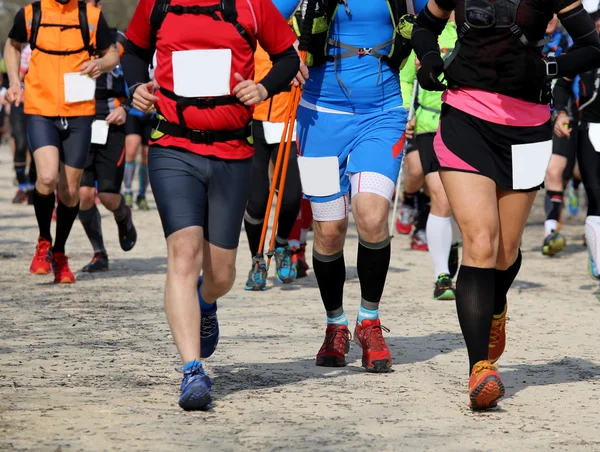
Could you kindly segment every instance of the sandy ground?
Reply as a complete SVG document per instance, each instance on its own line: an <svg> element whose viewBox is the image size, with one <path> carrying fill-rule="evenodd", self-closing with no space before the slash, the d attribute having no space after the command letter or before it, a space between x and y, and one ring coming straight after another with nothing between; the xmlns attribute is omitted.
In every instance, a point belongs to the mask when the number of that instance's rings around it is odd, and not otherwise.
<svg viewBox="0 0 600 452"><path fill-rule="evenodd" d="M213 381L216 403L211 413L185 413L177 406L179 375L173 370L179 363L162 310L166 253L157 211L134 212L140 242L130 254L120 251L115 223L103 208L105 238L111 257L111 272L92 276L79 273L77 285L56 287L50 277L33 277L27 273L37 234L32 207L10 205L14 192L10 156L4 146L0 156L0 450L68 451L113 450L167 451L184 450L438 450L600 450L599 418L600 368L598 329L600 305L595 295L597 287L586 274L586 253L581 241L583 217L567 220L564 230L571 245L560 257L549 259L540 254L543 212L539 198L524 240L524 266L509 296L508 348L500 364L508 394L495 412L472 413L467 406L467 359L453 304L431 300L433 274L427 254L410 250L407 237L395 237L390 272L381 311L394 361L394 373L383 375L366 374L360 366L360 350L353 344L347 368L336 370L314 367L314 359L324 335L324 314L313 275L286 288L272 282L270 291L249 294L242 289L250 262L246 244L242 239L238 278L234 290L220 302L221 342L215 355L204 363ZM345 304L350 318L356 316L360 288L355 271L356 233L352 228L346 250L348 269ZM67 248L74 271L88 262L91 250L81 226L77 221Z"/></svg>

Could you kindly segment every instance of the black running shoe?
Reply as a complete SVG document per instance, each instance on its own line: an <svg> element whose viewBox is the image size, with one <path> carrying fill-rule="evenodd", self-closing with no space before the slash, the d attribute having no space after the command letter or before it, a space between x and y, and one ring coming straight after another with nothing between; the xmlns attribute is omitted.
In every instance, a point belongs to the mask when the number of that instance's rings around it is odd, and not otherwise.
<svg viewBox="0 0 600 452"><path fill-rule="evenodd" d="M434 300L455 300L455 290L453 284L452 278L447 274L440 274L437 279L435 283L435 287L433 296Z"/></svg>
<svg viewBox="0 0 600 452"><path fill-rule="evenodd" d="M133 223L132 218L131 207L126 207L126 216L121 222L117 222L120 244L123 251L130 251L135 246L137 239L137 232Z"/></svg>
<svg viewBox="0 0 600 452"><path fill-rule="evenodd" d="M91 273L105 271L109 270L109 262L108 257L106 253L96 252L93 257L90 263L83 267L82 271Z"/></svg>

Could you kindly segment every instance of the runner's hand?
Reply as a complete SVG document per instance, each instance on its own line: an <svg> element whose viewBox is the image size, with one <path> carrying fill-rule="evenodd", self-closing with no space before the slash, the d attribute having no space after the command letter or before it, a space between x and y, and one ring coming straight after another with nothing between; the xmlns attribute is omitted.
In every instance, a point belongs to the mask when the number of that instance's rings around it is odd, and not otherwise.
<svg viewBox="0 0 600 452"><path fill-rule="evenodd" d="M80 73L83 75L89 75L92 79L96 79L101 76L100 66L98 62L94 60L89 60L82 64L80 68Z"/></svg>
<svg viewBox="0 0 600 452"><path fill-rule="evenodd" d="M5 96L8 102L18 107L22 104L23 100L23 89L20 83L15 84L11 84L8 89Z"/></svg>
<svg viewBox="0 0 600 452"><path fill-rule="evenodd" d="M245 80L237 71L234 75L235 80L239 83L233 88L233 93L243 104L247 106L258 104L268 98L268 93L262 84L257 84L251 80Z"/></svg>
<svg viewBox="0 0 600 452"><path fill-rule="evenodd" d="M293 81L292 80L293 85L297 87L301 85L305 85L306 81L307 80L309 76L309 72L308 68L305 63L301 62L300 64L300 68L296 76Z"/></svg>
<svg viewBox="0 0 600 452"><path fill-rule="evenodd" d="M152 81L145 84L139 85L135 90L133 97L133 107L142 112L148 113L154 110L154 103L158 102L158 97L153 95L154 89L154 82Z"/></svg>
<svg viewBox="0 0 600 452"><path fill-rule="evenodd" d="M414 116L407 124L405 132L405 137L408 139L412 139L414 136L414 130L416 122L416 118Z"/></svg>
<svg viewBox="0 0 600 452"><path fill-rule="evenodd" d="M117 126L123 125L126 121L127 114L123 107L118 107L107 116L106 119L107 123L110 124L119 125Z"/></svg>
<svg viewBox="0 0 600 452"><path fill-rule="evenodd" d="M560 138L570 137L572 129L569 126L569 119L567 114L563 111L561 111L556 118L554 125L554 133Z"/></svg>

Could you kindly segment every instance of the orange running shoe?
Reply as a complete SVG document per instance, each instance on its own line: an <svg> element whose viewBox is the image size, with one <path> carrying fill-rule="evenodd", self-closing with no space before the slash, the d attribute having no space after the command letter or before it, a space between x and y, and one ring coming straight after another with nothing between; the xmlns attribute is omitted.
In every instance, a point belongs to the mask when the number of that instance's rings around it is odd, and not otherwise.
<svg viewBox="0 0 600 452"><path fill-rule="evenodd" d="M362 358L362 365L369 371L378 373L391 371L392 362L391 355L384 338L382 334L382 330L389 333L390 330L385 327L381 326L379 319L373 320L364 319L361 323L357 322L354 334L355 342L362 347L363 351Z"/></svg>
<svg viewBox="0 0 600 452"><path fill-rule="evenodd" d="M69 267L68 262L68 257L63 253L59 252L55 252L52 256L52 268L54 272L55 278L54 282L57 284L66 284L75 283L75 278Z"/></svg>
<svg viewBox="0 0 600 452"><path fill-rule="evenodd" d="M42 237L38 237L38 242L35 254L32 261L30 268L30 273L38 275L45 275L51 273L51 253L50 249L51 247L51 243Z"/></svg>
<svg viewBox="0 0 600 452"><path fill-rule="evenodd" d="M349 352L351 335L346 325L335 325L329 324L327 326L325 339L323 344L317 355L316 362L316 366L333 367L342 367L346 365L345 355Z"/></svg>
<svg viewBox="0 0 600 452"><path fill-rule="evenodd" d="M505 392L503 383L497 372L498 367L487 361L479 361L473 367L469 382L469 389L470 405L473 410L483 410L497 406L497 400L504 396Z"/></svg>
<svg viewBox="0 0 600 452"><path fill-rule="evenodd" d="M505 328L507 316L507 303L502 314L493 316L488 347L488 356L489 360L492 364L499 360L505 349L506 339L506 332Z"/></svg>

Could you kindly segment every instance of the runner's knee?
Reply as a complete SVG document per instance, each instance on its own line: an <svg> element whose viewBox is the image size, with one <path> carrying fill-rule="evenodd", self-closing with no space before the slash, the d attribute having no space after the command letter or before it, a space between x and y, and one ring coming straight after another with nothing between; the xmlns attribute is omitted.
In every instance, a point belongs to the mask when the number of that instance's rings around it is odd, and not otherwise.
<svg viewBox="0 0 600 452"><path fill-rule="evenodd" d="M58 192L61 202L67 206L72 207L76 205L79 201L79 184L69 184L65 185L59 184Z"/></svg>
<svg viewBox="0 0 600 452"><path fill-rule="evenodd" d="M314 245L317 251L322 254L329 255L333 254L343 249L347 225L345 221L329 221L321 222L317 221L315 224Z"/></svg>
<svg viewBox="0 0 600 452"><path fill-rule="evenodd" d="M209 275L205 272L203 285L207 285L203 289L207 291L207 299L217 299L227 294L233 286L235 279L235 263L230 264L221 264L218 272L213 272Z"/></svg>
<svg viewBox="0 0 600 452"><path fill-rule="evenodd" d="M37 185L42 187L47 190L51 191L55 190L58 183L58 173L56 170L52 170L37 168Z"/></svg>
<svg viewBox="0 0 600 452"><path fill-rule="evenodd" d="M178 275L182 277L198 276L200 272L202 261L202 240L199 235L195 237L187 231L182 230L176 232L168 238L169 266L172 274Z"/></svg>
<svg viewBox="0 0 600 452"><path fill-rule="evenodd" d="M463 249L466 258L471 262L471 266L486 268L495 266L497 260L499 239L497 229L483 227L478 225L477 227L463 227L462 231Z"/></svg>
<svg viewBox="0 0 600 452"><path fill-rule="evenodd" d="M80 203L80 210L87 210L93 207L95 200L95 188L89 187L85 187L81 186L79 191Z"/></svg>

